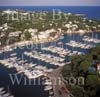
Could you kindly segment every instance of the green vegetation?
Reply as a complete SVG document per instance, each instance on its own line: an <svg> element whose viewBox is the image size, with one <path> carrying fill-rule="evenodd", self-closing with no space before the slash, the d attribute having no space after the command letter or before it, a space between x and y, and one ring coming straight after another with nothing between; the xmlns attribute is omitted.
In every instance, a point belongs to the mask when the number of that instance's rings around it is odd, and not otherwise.
<svg viewBox="0 0 100 97"><path fill-rule="evenodd" d="M97 47L90 49L90 54L81 56L77 55L70 58L71 62L70 64L65 65L63 69L62 68L62 73L64 78L68 77L73 76L74 78L83 77L84 79L85 84L83 85L79 84L69 85L71 84L66 84L66 86L71 92L75 97L99 97L100 95L100 94L98 94L100 91L100 74L97 68L96 66L95 68L96 64L98 66L100 63L100 46L97 46ZM94 69L96 68L97 70Z"/></svg>
<svg viewBox="0 0 100 97"><path fill-rule="evenodd" d="M30 40L31 39L31 35L27 30L26 32L25 30L24 35L25 40Z"/></svg>
<svg viewBox="0 0 100 97"><path fill-rule="evenodd" d="M38 39L39 39L38 36L40 31L45 31L49 29L54 29L58 32L59 31L58 29L60 28L62 33L66 34L66 31L71 30L72 30L73 34L76 30L76 32L80 30L81 28L81 30L90 31L100 31L100 20L91 19L87 19L81 16L82 15L77 15L70 13L71 14L63 12L59 13L60 12L55 12L55 14L52 12L45 12L47 11L39 12L35 12L19 10L10 10L10 12L9 14L5 13L2 9L0 12L0 42L1 46L5 46L6 45L8 40L10 39L8 38L12 38L16 39L12 42L21 41L21 36L26 35L25 38L27 40L29 40L31 37L28 32L26 33L23 32L27 29L36 29L39 31L34 34L36 34ZM12 31L13 32L18 32L16 31L20 31L22 32L18 35L20 36L14 37L15 36L9 37L9 35ZM57 33L55 32L53 33L52 33L49 35L53 36ZM65 27L65 26L67 24L71 27ZM6 25L6 26L3 25L7 24ZM8 18L9 15L9 20Z"/></svg>

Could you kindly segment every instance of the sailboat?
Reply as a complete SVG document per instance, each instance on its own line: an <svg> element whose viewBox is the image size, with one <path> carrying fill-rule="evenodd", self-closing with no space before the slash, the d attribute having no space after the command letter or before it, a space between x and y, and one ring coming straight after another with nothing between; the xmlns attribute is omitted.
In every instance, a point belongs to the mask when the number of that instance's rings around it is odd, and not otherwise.
<svg viewBox="0 0 100 97"><path fill-rule="evenodd" d="M8 88L8 92L4 91L4 88L0 88L0 97L15 97L11 95L9 91L9 87L6 88Z"/></svg>

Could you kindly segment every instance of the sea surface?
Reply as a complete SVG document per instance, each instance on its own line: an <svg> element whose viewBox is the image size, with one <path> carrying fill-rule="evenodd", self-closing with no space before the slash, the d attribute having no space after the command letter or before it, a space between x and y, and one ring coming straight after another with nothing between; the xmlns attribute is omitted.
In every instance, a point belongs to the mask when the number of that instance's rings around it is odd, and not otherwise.
<svg viewBox="0 0 100 97"><path fill-rule="evenodd" d="M13 86L10 79L8 74L11 73L11 74L16 73L16 70L14 68L10 69L8 69L1 64L0 65L0 87L4 87L6 92L7 91L8 91L13 94L14 94L15 97L49 97L49 93L44 91L44 86L37 85L31 86L28 85L24 86L22 82L20 86L16 85ZM0 10L11 9L19 9L31 11L44 11L44 10L48 11L52 11L52 9L59 9L65 12L77 13L86 14L87 19L88 18L91 18L100 19L100 9L99 11L100 7L98 6L91 7L81 6L82 7L78 6L79 7L71 6L66 6L68 7L64 6L34 6L36 7L32 6L0 6ZM59 39L56 43L61 42L63 42L64 45L63 45L65 49L76 50L81 51L85 53L87 53L90 51L78 48L73 48L75 49L71 48L73 47L67 46L64 44L67 43L71 40L74 40L80 42L84 43L83 42L82 40L83 36L79 35L65 35L63 39ZM15 52L17 53L17 57L20 58L21 58L21 56L24 52L25 51L30 51L32 50L28 50L26 47L24 49L20 49L18 48L10 52L0 54L0 59L7 58L9 57L10 53L14 53ZM57 67L53 65L47 64L44 62L39 61L34 59L31 59L32 62L35 63L43 65L45 65L49 68L57 68ZM100 33L96 33L93 35L91 34L93 33L87 35L91 37L93 36L97 36L96 38L100 39ZM43 44L46 46L54 45L54 43L52 42L50 43ZM55 55L55 54L48 52L43 52L46 53L51 54ZM27 57L25 56L24 58L28 60L31 60ZM95 45L100 45L100 44L98 44L90 43ZM41 51L41 49L37 49L37 51ZM66 62L68 58L66 55ZM8 89L9 86L9 90Z"/></svg>
<svg viewBox="0 0 100 97"><path fill-rule="evenodd" d="M77 13L80 14L85 14L87 18L91 18L100 19L100 6L0 6L1 11L2 10L9 9L18 9L32 11L52 11L53 9L60 10L66 12L74 13L77 14Z"/></svg>

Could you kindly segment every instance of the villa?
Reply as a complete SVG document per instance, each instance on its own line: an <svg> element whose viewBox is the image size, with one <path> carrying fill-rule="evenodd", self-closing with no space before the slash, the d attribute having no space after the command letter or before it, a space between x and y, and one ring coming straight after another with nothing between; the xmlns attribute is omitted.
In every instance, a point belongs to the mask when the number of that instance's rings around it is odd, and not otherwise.
<svg viewBox="0 0 100 97"><path fill-rule="evenodd" d="M17 11L6 10L2 12L4 13L2 14L10 14L17 13Z"/></svg>
<svg viewBox="0 0 100 97"><path fill-rule="evenodd" d="M11 32L9 33L9 37L18 37L20 33L21 35L22 32L21 31L17 31L15 32Z"/></svg>
<svg viewBox="0 0 100 97"><path fill-rule="evenodd" d="M98 64L97 67L98 72L100 73L100 64Z"/></svg>

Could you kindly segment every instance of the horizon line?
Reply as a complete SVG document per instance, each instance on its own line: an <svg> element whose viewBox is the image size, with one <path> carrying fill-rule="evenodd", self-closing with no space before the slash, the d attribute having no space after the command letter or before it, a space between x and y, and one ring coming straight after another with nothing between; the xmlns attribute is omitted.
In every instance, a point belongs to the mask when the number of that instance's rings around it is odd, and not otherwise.
<svg viewBox="0 0 100 97"><path fill-rule="evenodd" d="M77 7L77 6L82 7L86 7L84 6L89 7L100 7L100 5L0 5L0 7L4 7L8 6L8 7L12 6L15 7L13 6L18 7L16 6L20 7L18 6L24 6L37 7L58 7L56 6L61 7L59 6L64 7L70 6L69 7L71 6L74 7L74 6Z"/></svg>

